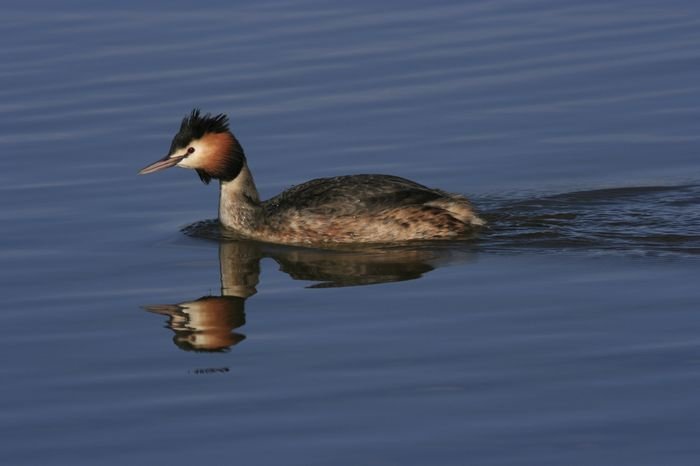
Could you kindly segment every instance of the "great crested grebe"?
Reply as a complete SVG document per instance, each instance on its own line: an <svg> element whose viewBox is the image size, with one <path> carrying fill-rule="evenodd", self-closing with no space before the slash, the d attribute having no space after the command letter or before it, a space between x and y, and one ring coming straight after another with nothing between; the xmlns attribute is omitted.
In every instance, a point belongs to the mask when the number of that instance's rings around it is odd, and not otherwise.
<svg viewBox="0 0 700 466"><path fill-rule="evenodd" d="M387 243L420 240L446 240L466 238L485 222L476 215L470 203L465 197L430 188L396 176L371 174L316 179L293 187L266 201L260 200L241 145L230 131L226 114L202 114L196 109L183 119L179 130L172 142L167 156L141 170L138 174L147 174L175 166L194 169L206 185L214 178L220 181L219 220L224 227L243 237L271 243L321 245L364 243Z"/></svg>

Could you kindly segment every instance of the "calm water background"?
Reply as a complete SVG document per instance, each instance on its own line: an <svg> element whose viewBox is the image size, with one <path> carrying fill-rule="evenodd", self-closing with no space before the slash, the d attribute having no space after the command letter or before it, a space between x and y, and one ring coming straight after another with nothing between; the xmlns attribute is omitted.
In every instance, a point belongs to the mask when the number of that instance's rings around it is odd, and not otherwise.
<svg viewBox="0 0 700 466"><path fill-rule="evenodd" d="M165 3L4 2L0 25L4 44L0 47L0 282L2 286L0 461L4 464L183 464L197 462L309 465L698 464L700 356L699 260L700 244L700 6L694 1L498 1L486 2L269 2L252 5ZM354 258L294 251L262 251L242 272L233 258L248 257L249 249L181 233L183 226L216 216L217 188L201 186L194 173L182 170L138 178L136 171L164 154L181 117L194 106L230 114L234 131L243 143L263 198L313 177L364 172L392 173L470 196L491 221L492 229L476 242L442 250L420 249L416 261L403 254ZM174 306L145 310L143 305L183 303L221 294L240 297L216 302L232 320L222 327L235 345L226 352L185 351L183 341L197 333L174 324ZM308 290L317 281L335 286Z"/></svg>

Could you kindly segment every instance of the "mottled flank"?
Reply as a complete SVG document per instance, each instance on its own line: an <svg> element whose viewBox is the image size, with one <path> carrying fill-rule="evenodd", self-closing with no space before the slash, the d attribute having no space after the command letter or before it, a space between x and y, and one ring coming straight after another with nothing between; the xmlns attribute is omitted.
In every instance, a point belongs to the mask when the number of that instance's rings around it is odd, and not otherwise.
<svg viewBox="0 0 700 466"><path fill-rule="evenodd" d="M313 180L293 188L263 203L263 221L253 236L272 242L317 244L338 243L379 243L421 240L456 239L470 235L484 223L474 212L470 204L464 197L429 188L399 177L384 175L355 175Z"/></svg>

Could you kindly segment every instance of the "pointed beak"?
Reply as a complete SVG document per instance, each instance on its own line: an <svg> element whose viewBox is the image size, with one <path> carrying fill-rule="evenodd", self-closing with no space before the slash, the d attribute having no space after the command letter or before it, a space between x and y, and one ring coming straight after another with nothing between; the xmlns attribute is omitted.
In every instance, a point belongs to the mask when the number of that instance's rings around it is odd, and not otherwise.
<svg viewBox="0 0 700 466"><path fill-rule="evenodd" d="M143 175L152 173L169 168L174 166L184 158L184 156L176 156L172 157L167 155L162 159L157 161L147 166L140 171L138 175Z"/></svg>

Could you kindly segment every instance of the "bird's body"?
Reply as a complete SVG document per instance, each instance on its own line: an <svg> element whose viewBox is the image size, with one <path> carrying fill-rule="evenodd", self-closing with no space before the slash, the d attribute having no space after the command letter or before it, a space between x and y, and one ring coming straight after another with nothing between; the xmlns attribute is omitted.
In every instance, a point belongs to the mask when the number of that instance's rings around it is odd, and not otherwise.
<svg viewBox="0 0 700 466"><path fill-rule="evenodd" d="M293 187L266 201L261 201L241 147L233 135L229 132L225 116L201 116L195 111L185 119L167 157L145 168L141 173L148 173L175 165L196 169L204 182L216 177L221 182L219 216L222 225L243 237L256 240L284 244L323 245L369 243L388 243L419 240L442 240L468 237L484 223L476 214L465 197L430 188L400 177L385 175L354 175L315 179Z"/></svg>

